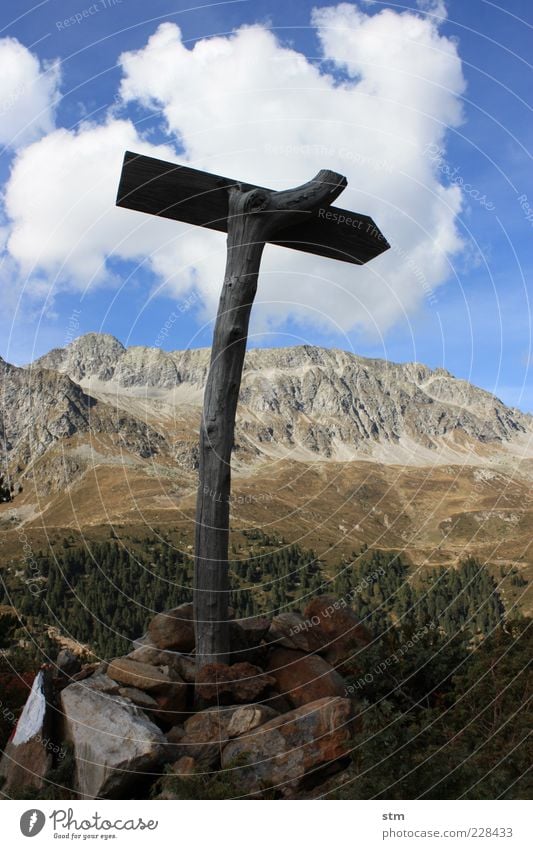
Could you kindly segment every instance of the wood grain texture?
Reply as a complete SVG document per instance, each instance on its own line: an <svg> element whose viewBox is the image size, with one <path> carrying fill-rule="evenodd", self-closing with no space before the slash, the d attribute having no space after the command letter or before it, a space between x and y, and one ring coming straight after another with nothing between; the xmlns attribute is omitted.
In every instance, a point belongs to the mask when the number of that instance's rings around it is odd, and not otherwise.
<svg viewBox="0 0 533 849"><path fill-rule="evenodd" d="M127 208L227 233L228 205L228 190L233 186L240 186L243 191L251 190L270 191L261 187L243 183L227 178L126 151L117 198L117 205ZM389 245L374 221L368 216L335 207L320 206L312 209L303 209L293 217L288 228L278 227L267 242L355 264L364 264L388 249Z"/></svg>
<svg viewBox="0 0 533 849"><path fill-rule="evenodd" d="M329 205L346 186L346 178L329 171L321 171L313 181L289 191L273 192L259 188L245 189L236 186L228 188L228 245L226 271L214 331L209 372L205 388L203 413L200 431L199 470L195 538L194 609L196 637L196 660L197 668L209 663L226 663L231 659L229 639L228 606L229 597L228 556L231 480L231 454L233 446L236 411L246 348L250 315L256 291L261 258L265 243L281 227L286 227L305 210Z"/></svg>

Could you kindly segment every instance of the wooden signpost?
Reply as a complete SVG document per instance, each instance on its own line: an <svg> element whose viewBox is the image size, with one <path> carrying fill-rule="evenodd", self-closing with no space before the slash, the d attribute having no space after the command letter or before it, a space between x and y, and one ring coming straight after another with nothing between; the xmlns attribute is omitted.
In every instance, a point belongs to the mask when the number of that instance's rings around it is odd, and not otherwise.
<svg viewBox="0 0 533 849"><path fill-rule="evenodd" d="M390 246L370 217L331 206L347 184L346 178L332 171L322 170L311 181L294 189L275 191L133 153L126 152L116 201L119 206L228 233L227 263L214 331L209 372L205 389L200 441L195 547L194 604L197 668L211 662L227 663L230 656L228 612L228 559L231 465L236 411L246 348L250 314L256 291L261 258L265 244L269 243L360 265L384 252Z"/></svg>

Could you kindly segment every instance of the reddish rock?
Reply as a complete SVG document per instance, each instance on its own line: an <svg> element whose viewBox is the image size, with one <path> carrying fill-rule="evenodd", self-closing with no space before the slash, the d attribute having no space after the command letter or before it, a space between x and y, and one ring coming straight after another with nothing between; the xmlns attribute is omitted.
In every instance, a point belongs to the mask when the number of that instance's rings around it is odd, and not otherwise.
<svg viewBox="0 0 533 849"><path fill-rule="evenodd" d="M306 779L313 777L316 781L324 769L331 768L334 763L350 754L352 730L351 704L348 699L336 697L320 699L274 719L258 727L255 734L248 734L230 741L223 749L221 762L224 769L234 768L236 778L248 794L257 794L268 788L276 788L285 795L289 795ZM236 767L240 762L244 765Z"/></svg>
<svg viewBox="0 0 533 849"><path fill-rule="evenodd" d="M293 710L293 706L285 696L281 695L276 692L271 692L262 701L262 703L275 710L279 714L286 713Z"/></svg>
<svg viewBox="0 0 533 849"><path fill-rule="evenodd" d="M208 704L225 704L254 702L264 694L267 689L275 684L275 679L260 668L244 661L231 666L224 664L208 664L202 667L196 677L196 695Z"/></svg>
<svg viewBox="0 0 533 849"><path fill-rule="evenodd" d="M170 744L174 745L179 743L183 737L185 733L184 726L180 725L175 725L167 731L165 736L167 740Z"/></svg>
<svg viewBox="0 0 533 849"><path fill-rule="evenodd" d="M227 733L229 738L237 737L251 732L258 727L278 716L278 712L265 705L244 705L236 710L232 715L227 727Z"/></svg>
<svg viewBox="0 0 533 849"><path fill-rule="evenodd" d="M216 707L201 711L195 714L186 721L183 726L184 734L173 744L173 750L178 758L187 756L193 758L202 769L210 769L219 765L222 746L229 741L228 726L234 714L240 707L234 705L220 708ZM170 731L166 738L170 739Z"/></svg>
<svg viewBox="0 0 533 849"><path fill-rule="evenodd" d="M353 671L361 666L362 658L365 654L360 650L372 642L371 634L360 622L355 612L340 599L329 595L315 597L307 606L304 615L305 620L317 634L321 642L320 654L334 667L342 665L342 671Z"/></svg>
<svg viewBox="0 0 533 849"><path fill-rule="evenodd" d="M137 647L132 651L126 655L127 658L136 662L145 663L156 666L159 665L161 657L167 657L168 652L160 649L154 646L147 645L143 645Z"/></svg>
<svg viewBox="0 0 533 849"><path fill-rule="evenodd" d="M177 747L179 744L185 733L183 725L175 725L165 732L166 744L165 743L166 756L166 760L170 761L174 761L179 757L180 753Z"/></svg>
<svg viewBox="0 0 533 849"><path fill-rule="evenodd" d="M114 659L109 665L107 677L121 684L123 688L142 691L153 699L153 703L150 707L146 702L140 706L150 711L151 718L157 718L163 726L171 726L180 720L186 710L188 685L180 679L178 675L167 667L158 667L145 663L135 661L127 657ZM138 699L131 698L136 704L140 704Z"/></svg>
<svg viewBox="0 0 533 849"><path fill-rule="evenodd" d="M260 645L267 634L270 627L270 620L263 617L251 617L230 622L230 633L231 663L247 662L261 665L266 657L266 646Z"/></svg>
<svg viewBox="0 0 533 849"><path fill-rule="evenodd" d="M109 665L107 673L108 677L124 686L137 688L149 693L163 692L174 683L179 683L183 684L177 675L169 673L168 667L165 671L153 665L132 660L127 657L121 657L113 660Z"/></svg>
<svg viewBox="0 0 533 849"><path fill-rule="evenodd" d="M307 655L303 652L280 648L272 652L267 670L275 679L277 687L281 694L287 698L295 708L328 696L346 697L346 686L342 677L321 657L317 655Z"/></svg>
<svg viewBox="0 0 533 849"><path fill-rule="evenodd" d="M299 614L292 612L285 612L274 617L268 635L269 643L282 647L303 651L309 653L317 652L323 645L322 635L308 622Z"/></svg>
<svg viewBox="0 0 533 849"><path fill-rule="evenodd" d="M180 655L174 659L173 663L178 673L179 673L183 680L189 683L194 683L196 676L196 668L194 656Z"/></svg>
<svg viewBox="0 0 533 849"><path fill-rule="evenodd" d="M83 665L80 671L70 677L70 682L79 682L84 680L91 676L98 670L100 670L101 664L102 663L96 662L92 663Z"/></svg>
<svg viewBox="0 0 533 849"><path fill-rule="evenodd" d="M268 618L260 616L254 616L236 620L232 624L238 627L245 637L247 642L250 647L259 645L261 641L265 638L269 629L271 623Z"/></svg>
<svg viewBox="0 0 533 849"><path fill-rule="evenodd" d="M127 655L128 658L135 661L149 664L155 666L168 666L171 671L179 675L184 681L193 683L195 679L195 663L194 656L167 649L163 650L154 646L144 645L135 649Z"/></svg>
<svg viewBox="0 0 533 849"><path fill-rule="evenodd" d="M181 684L182 685L173 686L161 693L153 694L157 704L157 708L152 708L149 712L152 717L157 719L160 725L165 728L173 726L187 717L187 710L186 693L187 685Z"/></svg>
<svg viewBox="0 0 533 849"><path fill-rule="evenodd" d="M195 644L193 617L193 606L190 602L170 610L157 614L151 621L148 627L148 635L154 646L160 649L170 649L182 652L191 652Z"/></svg>
<svg viewBox="0 0 533 849"><path fill-rule="evenodd" d="M194 774L196 770L196 763L193 757L184 756L178 759L171 767L174 773L180 776L188 776Z"/></svg>

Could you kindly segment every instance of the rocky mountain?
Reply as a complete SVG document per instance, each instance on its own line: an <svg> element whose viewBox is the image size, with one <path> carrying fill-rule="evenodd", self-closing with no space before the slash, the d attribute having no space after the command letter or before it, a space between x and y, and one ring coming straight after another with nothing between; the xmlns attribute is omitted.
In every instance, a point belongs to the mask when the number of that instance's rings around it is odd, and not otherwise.
<svg viewBox="0 0 533 849"><path fill-rule="evenodd" d="M481 446L508 443L531 432L531 418L507 407L493 395L455 378L443 369L432 370L418 363L399 364L361 357L341 351L303 346L283 349L252 349L247 353L241 391L237 433L237 452L257 458L290 453L292 457L348 460L371 456L386 462L419 462L421 458L435 462L438 453L443 461L449 461L451 452L479 452ZM134 347L124 348L113 336L89 333L64 349L56 349L37 361L32 368L52 369L71 378L93 396L106 399L136 415L147 415L141 401L151 399L158 401L157 412L171 419L177 410L199 409L208 367L209 352L205 349L165 352L158 348Z"/></svg>
<svg viewBox="0 0 533 849"><path fill-rule="evenodd" d="M253 349L247 352L238 410L234 458L232 521L234 528L259 527L317 550L326 559L349 553L362 544L404 551L416 562L453 563L468 550L501 563L529 562L528 547L532 531L533 426L531 416L505 406L498 398L444 371L415 363L399 364L308 346L280 349ZM158 348L125 347L111 335L89 333L62 349L55 349L23 369L0 362L2 460L17 494L12 504L0 505L0 529L23 525L39 541L46 527L108 536L110 523L135 537L148 527L167 527L186 547L192 544L197 458L197 437L210 352L204 349L166 352ZM20 546L14 529L3 551L14 558Z"/></svg>
<svg viewBox="0 0 533 849"><path fill-rule="evenodd" d="M127 452L131 452L141 457L150 457L161 449L163 437L146 423L89 395L66 374L42 365L24 369L13 366L0 359L0 376L2 415L0 430L2 458L16 484L32 478L34 466L43 456L71 438L95 435ZM48 465L48 476L53 475L54 479L42 479L40 489L42 493L67 485L80 467L69 461L63 451L62 463Z"/></svg>

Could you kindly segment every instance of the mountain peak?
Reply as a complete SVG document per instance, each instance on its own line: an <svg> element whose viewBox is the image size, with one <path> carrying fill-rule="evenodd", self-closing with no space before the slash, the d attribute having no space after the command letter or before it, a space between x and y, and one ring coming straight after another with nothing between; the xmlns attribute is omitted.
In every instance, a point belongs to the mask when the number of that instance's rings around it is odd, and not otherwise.
<svg viewBox="0 0 533 849"><path fill-rule="evenodd" d="M74 381L79 381L89 377L97 377L103 380L109 380L113 375L117 365L126 349L122 343L111 334L94 332L90 332L75 339L64 348L56 348L34 362L33 366L50 369L68 374Z"/></svg>
<svg viewBox="0 0 533 849"><path fill-rule="evenodd" d="M73 340L67 347L77 346L75 345L81 346L97 344L104 346L106 345L117 346L124 350L125 350L125 346L113 335L108 333L95 331L89 331Z"/></svg>

